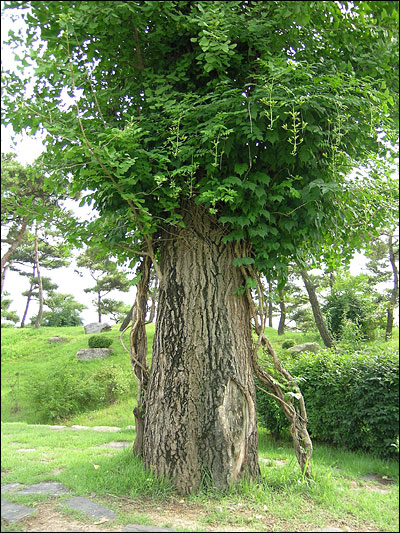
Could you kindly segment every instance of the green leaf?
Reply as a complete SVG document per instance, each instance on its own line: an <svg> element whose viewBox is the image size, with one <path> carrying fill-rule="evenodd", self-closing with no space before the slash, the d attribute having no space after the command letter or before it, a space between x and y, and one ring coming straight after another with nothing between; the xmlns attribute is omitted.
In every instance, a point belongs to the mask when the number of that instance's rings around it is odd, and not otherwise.
<svg viewBox="0 0 400 533"><path fill-rule="evenodd" d="M254 258L246 257L242 258L235 258L233 261L233 266L239 266L243 265L247 266L251 264L254 264Z"/></svg>
<svg viewBox="0 0 400 533"><path fill-rule="evenodd" d="M234 171L240 175L241 176L249 167L248 163L235 163L234 167Z"/></svg>

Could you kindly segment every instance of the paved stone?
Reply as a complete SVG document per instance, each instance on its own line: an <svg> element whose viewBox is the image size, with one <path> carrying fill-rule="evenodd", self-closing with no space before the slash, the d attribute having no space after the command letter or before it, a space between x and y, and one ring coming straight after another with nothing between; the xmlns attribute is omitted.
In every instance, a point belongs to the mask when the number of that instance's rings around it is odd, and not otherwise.
<svg viewBox="0 0 400 533"><path fill-rule="evenodd" d="M48 339L48 343L59 343L63 342L68 341L68 339L64 337L55 336Z"/></svg>
<svg viewBox="0 0 400 533"><path fill-rule="evenodd" d="M387 476L381 476L377 474L366 474L361 476L363 480L371 481L379 483L383 485L389 485L394 483L393 479Z"/></svg>
<svg viewBox="0 0 400 533"><path fill-rule="evenodd" d="M22 484L18 483L10 483L1 486L1 494L6 493L4 492L12 491L20 487L22 487Z"/></svg>
<svg viewBox="0 0 400 533"><path fill-rule="evenodd" d="M121 431L122 428L118 427L108 426L94 426L90 428L91 430L102 432L100 431L109 432Z"/></svg>
<svg viewBox="0 0 400 533"><path fill-rule="evenodd" d="M316 353L320 351L321 347L318 343L310 342L291 347L287 350L291 353L295 354L308 351L311 352Z"/></svg>
<svg viewBox="0 0 400 533"><path fill-rule="evenodd" d="M60 483L56 482L42 482L36 484L30 485L19 491L18 494L48 494L57 495L66 494L69 490Z"/></svg>
<svg viewBox="0 0 400 533"><path fill-rule="evenodd" d="M1 519L7 522L12 523L16 522L24 518L34 512L36 510L24 505L13 503L6 500L1 499Z"/></svg>
<svg viewBox="0 0 400 533"><path fill-rule="evenodd" d="M106 448L110 448L119 449L128 447L132 445L132 442L130 441L113 441L111 442L110 442L99 445L99 447Z"/></svg>
<svg viewBox="0 0 400 533"><path fill-rule="evenodd" d="M128 524L125 528L121 530L121 531L125 533L132 532L146 532L150 533L155 532L170 532L174 531L174 530L162 528L159 528L155 526L150 526L135 524Z"/></svg>
<svg viewBox="0 0 400 533"><path fill-rule="evenodd" d="M105 323L91 323L84 326L85 333L88 334L99 333L103 331L109 331L111 330L111 326L109 324Z"/></svg>
<svg viewBox="0 0 400 533"><path fill-rule="evenodd" d="M81 349L76 353L76 357L81 360L88 361L95 359L104 359L113 353L114 353L114 350L109 348L90 348L86 349Z"/></svg>
<svg viewBox="0 0 400 533"><path fill-rule="evenodd" d="M102 432L115 432L120 431L123 429L119 427L107 426L86 426L74 425L70 427L67 429L74 430L90 430Z"/></svg>
<svg viewBox="0 0 400 533"><path fill-rule="evenodd" d="M84 497L74 497L62 503L64 504L62 505L79 511L93 518L99 519L103 518L112 519L116 519L119 517L113 511Z"/></svg>

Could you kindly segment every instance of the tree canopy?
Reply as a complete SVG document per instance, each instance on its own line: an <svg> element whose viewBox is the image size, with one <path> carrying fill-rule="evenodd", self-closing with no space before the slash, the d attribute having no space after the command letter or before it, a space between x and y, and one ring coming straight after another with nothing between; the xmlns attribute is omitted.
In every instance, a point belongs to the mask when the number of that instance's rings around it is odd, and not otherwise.
<svg viewBox="0 0 400 533"><path fill-rule="evenodd" d="M206 207L226 230L225 241L244 240L251 243L251 256L237 260L237 264L250 264L273 279L284 276L289 257L306 254L325 259L345 252L351 238L353 247L365 228L373 232L386 216L379 204L383 184L391 172L382 165L393 159L398 138L398 2L330 2L177 1L47 2L8 1L5 8L18 8L27 29L10 34L13 44L26 47L19 60L19 72L4 75L3 120L17 131L47 131L44 162L53 190L88 191L82 202L92 203L101 215L100 221L70 228L70 238L85 233L126 259L148 253L154 260L161 231L183 225L183 212L196 203ZM32 94L27 98L24 69L33 64ZM352 169L369 168L369 175L353 174L349 179ZM360 229L359 234L346 231L348 226ZM370 222L364 229L365 214Z"/></svg>

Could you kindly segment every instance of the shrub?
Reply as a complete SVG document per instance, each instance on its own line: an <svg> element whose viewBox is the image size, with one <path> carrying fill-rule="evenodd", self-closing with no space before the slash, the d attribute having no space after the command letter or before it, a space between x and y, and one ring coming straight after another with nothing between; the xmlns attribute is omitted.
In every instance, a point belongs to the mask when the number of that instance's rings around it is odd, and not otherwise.
<svg viewBox="0 0 400 533"><path fill-rule="evenodd" d="M119 367L114 364L102 367L94 373L93 378L94 381L101 385L103 393L102 401L108 405L113 403L121 396L129 391L131 386L132 381L128 375Z"/></svg>
<svg viewBox="0 0 400 533"><path fill-rule="evenodd" d="M295 345L296 344L294 340L290 339L289 340L285 340L282 344L282 348L285 349L289 348Z"/></svg>
<svg viewBox="0 0 400 533"><path fill-rule="evenodd" d="M308 428L311 436L315 439L354 450L358 449L389 457L395 455L395 449L391 444L396 441L398 435L399 413L399 362L398 353L385 352L384 348L366 348L355 352L338 355L332 350L325 350L317 354L301 353L297 359L286 363L288 370L298 381L305 400L308 418ZM289 423L273 398L257 390L257 406L260 423L274 433L281 433L288 428Z"/></svg>
<svg viewBox="0 0 400 533"><path fill-rule="evenodd" d="M89 338L88 343L88 344L90 348L107 348L113 343L112 339L107 338L100 335L94 335Z"/></svg>
<svg viewBox="0 0 400 533"><path fill-rule="evenodd" d="M73 359L58 367L52 372L33 377L27 388L27 394L38 412L40 420L45 423L59 421L79 413L111 404L120 396L129 391L131 385L130 374L126 375L123 370L113 365L103 366L93 374L83 372L79 361Z"/></svg>

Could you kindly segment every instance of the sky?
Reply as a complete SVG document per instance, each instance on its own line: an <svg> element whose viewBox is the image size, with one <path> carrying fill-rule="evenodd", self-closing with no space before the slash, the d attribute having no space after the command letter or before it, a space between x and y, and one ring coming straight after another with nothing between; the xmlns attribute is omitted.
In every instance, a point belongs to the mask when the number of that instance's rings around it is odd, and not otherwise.
<svg viewBox="0 0 400 533"><path fill-rule="evenodd" d="M89 273L84 273L82 277L74 272L76 266L74 262L69 267L48 271L42 268L42 275L50 277L53 282L57 283L58 287L57 291L66 294L72 294L77 301L86 305L89 308L81 312L83 323L98 322L96 310L91 301L94 295L85 293L84 289L93 286L94 282ZM2 124L1 129L1 152L15 151L18 161L25 165L33 162L40 154L44 148L39 136L32 137L25 135L18 135L13 143L12 138L13 132L10 126L6 128ZM13 301L10 310L15 310L21 319L25 306L26 298L20 294L29 288L28 279L13 272L8 272L6 277L5 288ZM9 17L2 15L2 63L4 68L9 69L14 68L13 56L9 49L3 45L3 38L5 41L9 29L16 29L17 23L10 21ZM70 200L68 206L81 220L89 220L92 210L87 206L79 207L77 202ZM350 266L350 271L354 276L365 270L365 257L357 252ZM133 286L127 294L115 291L106 296L122 301L131 306L135 298L135 290ZM37 302L31 302L27 323L29 323L29 317L37 313L38 306ZM279 317L274 317L274 328L278 325ZM105 317L104 321L115 323Z"/></svg>

